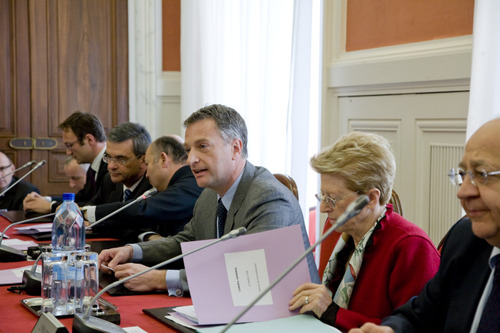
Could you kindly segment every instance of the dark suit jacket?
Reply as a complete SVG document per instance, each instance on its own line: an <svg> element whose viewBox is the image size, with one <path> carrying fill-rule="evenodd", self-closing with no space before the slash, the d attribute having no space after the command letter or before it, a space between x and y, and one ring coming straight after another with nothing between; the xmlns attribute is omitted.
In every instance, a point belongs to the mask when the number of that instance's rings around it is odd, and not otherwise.
<svg viewBox="0 0 500 333"><path fill-rule="evenodd" d="M298 202L294 195L267 170L261 167L256 167L247 161L241 179L226 217L224 233L242 227L246 227L248 233L252 233L281 228L287 226L299 224L301 226L305 249L310 246L304 223L303 215ZM144 264L153 265L177 255L181 253L180 243L186 241L211 239L216 238L216 222L217 196L216 192L210 189L205 189L195 204L193 216L190 222L186 224L183 231L174 236L154 241L139 243L143 250ZM316 283L320 283L318 272L311 253L307 258L312 281ZM184 269L180 274L184 289L188 289Z"/></svg>
<svg viewBox="0 0 500 333"><path fill-rule="evenodd" d="M94 184L89 178L90 166L87 172L86 179L85 187L75 194L75 201L80 207L84 206L95 196L101 185L104 179L104 176L108 174L107 165L104 161L101 161ZM62 197L53 197L53 201L56 201L52 205L52 212L55 212L57 208L62 202Z"/></svg>
<svg viewBox="0 0 500 333"><path fill-rule="evenodd" d="M3 195L0 199L0 209L13 210L23 210L23 201L27 194L33 192L40 193L38 188L31 184L22 180ZM10 186L18 180L18 177L14 177L9 185Z"/></svg>
<svg viewBox="0 0 500 333"><path fill-rule="evenodd" d="M192 217L194 205L202 190L197 184L189 166L183 166L173 175L166 189L145 200L133 205L111 217L111 220L103 222L94 228L95 232L105 233L111 236L116 237L117 232L128 240L132 241L136 241L139 234L146 231L153 231L165 236L177 234ZM116 202L97 206L95 212L97 220L126 205L120 202ZM126 232L121 231L126 229Z"/></svg>
<svg viewBox="0 0 500 333"><path fill-rule="evenodd" d="M406 333L413 332L469 332L473 321L478 304L491 271L488 262L493 247L485 241L472 234L471 223L468 218L463 218L454 225L446 239L443 248L440 266L434 278L431 279L420 294L395 311L393 315L384 319L382 324L391 326L395 332L402 332ZM412 272L408 274L418 274L418 272Z"/></svg>
<svg viewBox="0 0 500 333"><path fill-rule="evenodd" d="M103 180L101 185L92 199L90 199L85 205L97 206L105 204L114 203L121 204L123 199L123 192L124 192L122 183L113 183L109 174L106 174ZM138 185L134 190L129 200L134 200L144 193L146 191L152 188L150 184L148 179L144 175ZM104 214L103 217L108 214Z"/></svg>

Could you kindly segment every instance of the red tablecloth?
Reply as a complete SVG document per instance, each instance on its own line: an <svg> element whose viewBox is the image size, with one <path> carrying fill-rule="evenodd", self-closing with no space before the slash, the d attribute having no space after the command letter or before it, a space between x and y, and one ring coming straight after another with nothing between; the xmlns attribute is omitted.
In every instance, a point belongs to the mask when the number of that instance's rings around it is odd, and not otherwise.
<svg viewBox="0 0 500 333"><path fill-rule="evenodd" d="M170 297L164 294L141 295L127 296L110 296L106 294L103 298L117 306L121 317L121 322L120 327L138 326L148 332L175 332L173 330L156 320L143 313L141 309L173 306L190 305L192 303L190 298L186 298ZM7 290L8 286L0 286L0 332L10 333L13 332L31 332L39 318L22 305L21 300L32 297L28 295L12 293ZM24 262L4 263L0 263L0 269L7 269L26 266L29 262L23 261ZM30 237L15 234L13 230L9 229L6 234L13 237L25 240L31 240ZM73 318L66 318L59 320L71 331ZM9 221L0 216L0 230L4 230L9 225Z"/></svg>

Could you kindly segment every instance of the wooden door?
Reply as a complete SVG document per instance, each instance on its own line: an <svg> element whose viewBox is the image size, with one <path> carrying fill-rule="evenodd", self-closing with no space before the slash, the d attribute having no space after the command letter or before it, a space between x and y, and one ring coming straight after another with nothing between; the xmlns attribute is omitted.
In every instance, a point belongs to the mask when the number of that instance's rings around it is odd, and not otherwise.
<svg viewBox="0 0 500 333"><path fill-rule="evenodd" d="M127 0L0 0L0 46L5 53L0 60L0 76L8 79L0 83L0 111L3 115L0 119L0 149L8 154L18 166L30 160L46 160L47 164L27 178L39 188L43 194L59 194L69 189L63 170L66 155L58 124L75 111L80 110L96 114L102 121L107 131L114 125L128 120L128 53Z"/></svg>

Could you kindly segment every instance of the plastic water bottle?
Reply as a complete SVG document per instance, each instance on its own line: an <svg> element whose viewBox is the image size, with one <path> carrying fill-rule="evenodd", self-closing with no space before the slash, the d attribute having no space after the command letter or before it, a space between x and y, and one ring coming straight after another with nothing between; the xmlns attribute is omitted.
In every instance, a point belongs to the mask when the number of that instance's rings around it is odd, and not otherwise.
<svg viewBox="0 0 500 333"><path fill-rule="evenodd" d="M53 251L83 251L85 246L85 229L83 216L74 201L75 196L74 193L63 193L63 203L57 212L53 221L52 232L52 245Z"/></svg>

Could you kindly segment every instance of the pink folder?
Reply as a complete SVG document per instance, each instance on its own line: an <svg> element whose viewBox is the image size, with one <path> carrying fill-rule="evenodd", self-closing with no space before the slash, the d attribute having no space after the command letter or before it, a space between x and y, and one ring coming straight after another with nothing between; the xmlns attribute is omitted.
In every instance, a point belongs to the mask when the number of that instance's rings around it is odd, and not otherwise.
<svg viewBox="0 0 500 333"><path fill-rule="evenodd" d="M191 296L198 320L199 325L225 324L229 322L244 309L245 305L241 304L242 300L249 299L243 304L249 304L259 294L258 290L263 290L285 271L305 250L300 225L293 226L247 235L221 242L184 258L185 267ZM306 260L304 259L280 282L270 291L271 295L266 295L264 305L257 304L237 322L245 322L264 321L296 315L299 311L289 312L288 304L292 297L293 292L299 285L311 281ZM205 240L181 243L181 249L185 253L213 240ZM244 292L245 288L250 288L253 292ZM262 267L262 259L264 259L265 267ZM267 271L268 277L264 276Z"/></svg>

